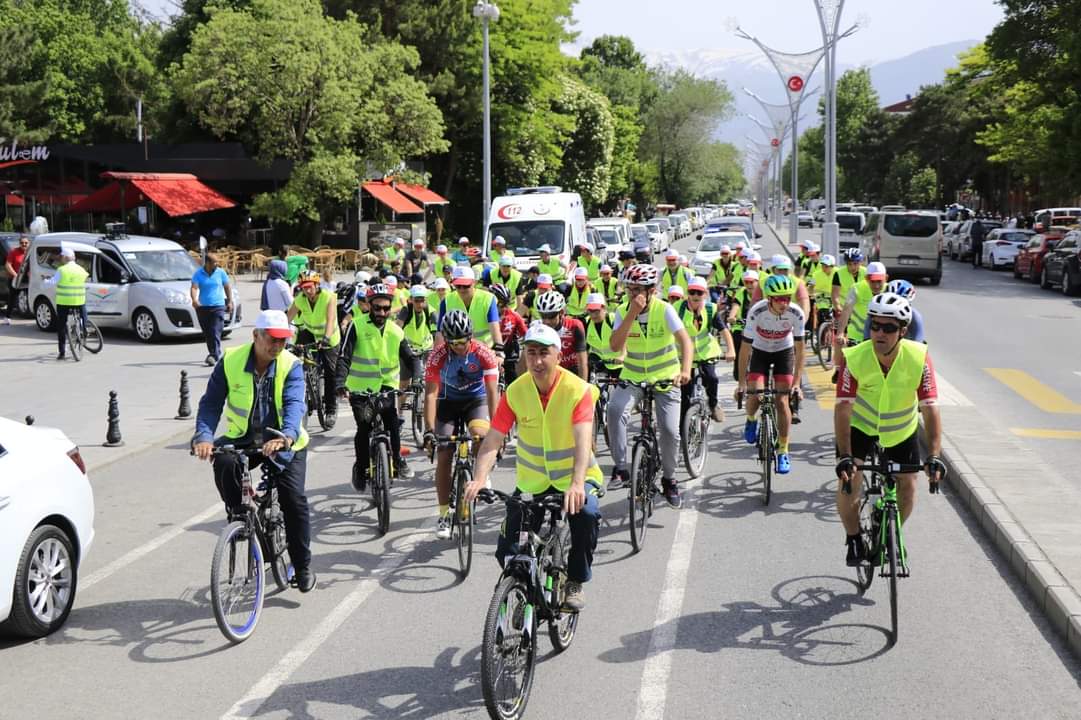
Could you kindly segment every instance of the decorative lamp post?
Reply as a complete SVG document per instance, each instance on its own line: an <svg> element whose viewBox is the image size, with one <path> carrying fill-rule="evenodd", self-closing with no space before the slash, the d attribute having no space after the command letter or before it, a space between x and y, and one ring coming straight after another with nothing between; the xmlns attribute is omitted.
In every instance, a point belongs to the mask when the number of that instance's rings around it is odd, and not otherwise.
<svg viewBox="0 0 1081 720"><path fill-rule="evenodd" d="M487 241L489 212L491 205L491 180L492 172L491 149L490 92L489 31L489 23L500 19L500 10L494 3L483 0L478 0L472 10L474 17L482 19L483 53L483 78L482 82L483 108L483 198L482 220L483 234L482 244Z"/></svg>

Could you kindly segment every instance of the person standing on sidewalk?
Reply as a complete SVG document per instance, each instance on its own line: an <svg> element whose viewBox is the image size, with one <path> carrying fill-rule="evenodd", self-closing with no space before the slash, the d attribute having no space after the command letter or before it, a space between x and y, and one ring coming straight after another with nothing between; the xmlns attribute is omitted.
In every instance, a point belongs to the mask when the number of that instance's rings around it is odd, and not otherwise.
<svg viewBox="0 0 1081 720"><path fill-rule="evenodd" d="M89 273L76 262L74 250L63 245L60 252L60 257L63 262L54 275L43 283L46 287L55 285L55 294L57 310L57 316L55 320L58 342L58 353L57 360L65 360L66 346L66 333L68 318L71 313L79 312L84 329L87 321L86 300L86 281Z"/></svg>
<svg viewBox="0 0 1081 720"><path fill-rule="evenodd" d="M199 268L192 277L191 298L199 320L208 351L205 361L207 366L213 366L222 358L221 339L227 313L231 315L233 308L233 299L231 282L226 272L218 266L215 254L207 253L204 266Z"/></svg>
<svg viewBox="0 0 1081 720"><path fill-rule="evenodd" d="M288 271L286 262L282 260L271 260L268 269L268 274L263 286L260 309L264 310L271 309L286 312L292 304L294 298L289 284L285 279Z"/></svg>
<svg viewBox="0 0 1081 720"><path fill-rule="evenodd" d="M8 274L8 296L6 308L5 323L9 325L15 308L17 295L15 285L15 280L28 251L30 243L28 236L24 235L19 238L19 245L6 255L5 270Z"/></svg>
<svg viewBox="0 0 1081 720"><path fill-rule="evenodd" d="M973 268L982 267L982 247L986 233L986 229L981 221L978 217L972 224L969 231L971 240L972 262Z"/></svg>

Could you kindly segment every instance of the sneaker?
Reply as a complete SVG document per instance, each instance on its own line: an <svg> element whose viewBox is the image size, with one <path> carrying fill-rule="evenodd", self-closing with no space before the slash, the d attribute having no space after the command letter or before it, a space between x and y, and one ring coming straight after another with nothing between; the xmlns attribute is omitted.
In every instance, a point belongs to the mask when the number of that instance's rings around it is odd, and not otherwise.
<svg viewBox="0 0 1081 720"><path fill-rule="evenodd" d="M787 453L780 453L777 455L776 470L777 474L788 474L791 468L789 454Z"/></svg>
<svg viewBox="0 0 1081 720"><path fill-rule="evenodd" d="M746 421L743 435L745 440L749 444L755 444L757 440L758 421L749 419Z"/></svg>
<svg viewBox="0 0 1081 720"><path fill-rule="evenodd" d="M719 423L724 421L725 417L723 409L720 404L718 404L712 408L711 415L714 421Z"/></svg>
<svg viewBox="0 0 1081 720"><path fill-rule="evenodd" d="M667 479L662 479L662 493L666 501L670 507L679 509L682 505L682 500L675 481Z"/></svg>
<svg viewBox="0 0 1081 720"><path fill-rule="evenodd" d="M800 424L801 420L798 411L794 410L792 412L791 420L792 424Z"/></svg>
<svg viewBox="0 0 1081 720"><path fill-rule="evenodd" d="M451 538L451 518L449 513L439 517L435 531L435 535L437 539L448 540Z"/></svg>
<svg viewBox="0 0 1081 720"><path fill-rule="evenodd" d="M847 549L846 556L846 565L850 567L855 567L859 565L864 561L865 557L864 549L862 539L858 536L846 538Z"/></svg>
<svg viewBox="0 0 1081 720"><path fill-rule="evenodd" d="M208 354L205 359L205 365L209 367L213 367L216 363L216 358L212 355Z"/></svg>
<svg viewBox="0 0 1081 720"><path fill-rule="evenodd" d="M352 467L351 481L355 490L359 492L364 492L367 487L367 472L361 471L358 467L358 465L355 461Z"/></svg>
<svg viewBox="0 0 1081 720"><path fill-rule="evenodd" d="M408 480L414 478L414 472L408 465L404 458L399 461L396 474L399 478Z"/></svg>
<svg viewBox="0 0 1081 720"><path fill-rule="evenodd" d="M314 589L316 582L316 574L309 568L303 568L297 571L295 576L296 584L301 593L306 593Z"/></svg>
<svg viewBox="0 0 1081 720"><path fill-rule="evenodd" d="M619 470L613 469L612 475L608 485L608 489L619 489L626 486L629 486L629 472L626 470Z"/></svg>
<svg viewBox="0 0 1081 720"><path fill-rule="evenodd" d="M65 360L65 354L63 353L58 353L57 357L56 358L57 361L61 361Z"/></svg>
<svg viewBox="0 0 1081 720"><path fill-rule="evenodd" d="M568 581L566 585L563 601L563 609L575 613L579 612L585 607L584 594L582 583L572 581Z"/></svg>

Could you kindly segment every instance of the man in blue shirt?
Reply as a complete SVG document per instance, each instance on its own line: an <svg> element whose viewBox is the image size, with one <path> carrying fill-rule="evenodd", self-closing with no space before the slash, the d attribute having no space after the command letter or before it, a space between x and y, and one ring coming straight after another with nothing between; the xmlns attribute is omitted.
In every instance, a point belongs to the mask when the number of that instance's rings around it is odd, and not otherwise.
<svg viewBox="0 0 1081 720"><path fill-rule="evenodd" d="M233 297L230 279L224 270L219 267L216 256L208 252L204 265L195 272L192 278L191 297L208 350L208 355L205 361L208 366L213 366L221 357L221 339L227 313L231 316L233 309Z"/></svg>

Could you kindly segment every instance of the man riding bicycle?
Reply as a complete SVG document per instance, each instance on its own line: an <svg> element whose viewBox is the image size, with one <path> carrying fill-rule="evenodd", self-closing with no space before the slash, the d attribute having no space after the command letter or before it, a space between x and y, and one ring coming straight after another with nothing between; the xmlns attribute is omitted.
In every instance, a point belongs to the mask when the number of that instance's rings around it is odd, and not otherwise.
<svg viewBox="0 0 1081 720"><path fill-rule="evenodd" d="M62 244L59 258L65 262L58 267L56 273L42 284L46 286L55 285L55 297L57 312L55 322L58 344L57 360L64 360L66 354L67 324L69 314L78 314L84 330L87 323L86 296L86 284L89 273L75 261L75 250ZM14 300L9 298L9 303Z"/></svg>
<svg viewBox="0 0 1081 720"><path fill-rule="evenodd" d="M334 378L338 361L338 348L341 333L337 317L337 296L333 290L320 288L320 275L311 271L307 271L300 276L299 284L301 291L295 298L288 312L288 319L298 326L297 343L304 344L323 342L326 346L319 349L316 354L324 384L323 397L327 428L332 428L336 421L336 399Z"/></svg>
<svg viewBox="0 0 1081 720"><path fill-rule="evenodd" d="M599 293L592 293L587 300L588 317L585 326L590 365L601 369L610 378L619 379L623 366L623 354L614 352L611 348L610 343L613 325L612 319L607 310L605 296Z"/></svg>
<svg viewBox="0 0 1081 720"><path fill-rule="evenodd" d="M577 612L585 606L582 584L591 580L591 567L599 533L600 513L596 494L603 484L603 475L592 452L593 416L598 390L559 365L561 340L553 328L540 324L533 324L522 341L529 371L509 386L496 411L491 429L480 448L475 465L475 476L466 489L465 499L471 502L487 484L505 435L517 424L518 434L516 478L516 493L526 493L538 497L555 492L564 494L564 510L568 517L571 539L568 560L568 581L564 602L566 609ZM508 505L506 518L501 527L496 556L501 565L507 556L516 553L522 517L518 506Z"/></svg>
<svg viewBox="0 0 1081 720"><path fill-rule="evenodd" d="M424 355L434 347L435 319L428 302L428 290L422 285L414 285L410 290L410 304L403 308L396 317L396 323L402 328L405 342L401 344L400 359L401 374L400 389L404 392L412 382L422 382L424 367ZM400 412L403 399L400 395L398 405Z"/></svg>
<svg viewBox="0 0 1081 720"><path fill-rule="evenodd" d="M746 269L741 274L741 287L737 288L732 292L729 307L728 323L733 340L733 351L736 357L733 374L734 380L739 381L741 376L739 359L743 340L743 333L748 313L753 304L751 300L757 289L760 276L756 270Z"/></svg>
<svg viewBox="0 0 1081 720"><path fill-rule="evenodd" d="M234 455L213 455L214 444L231 444L243 450L261 446L261 453L251 458L251 469L269 462L278 487L290 558L295 569L298 589L306 593L314 587L316 578L311 569L309 504L305 494L307 433L301 423L306 411L303 367L296 357L284 349L293 332L284 312L267 309L258 315L253 332L253 342L227 350L212 372L205 392L199 402L195 435L192 441L193 453L202 460L212 460L216 485L231 517L242 514L240 464ZM213 436L224 410L227 426L224 436L215 441ZM267 439L264 428L278 428L284 437Z"/></svg>
<svg viewBox="0 0 1081 720"><path fill-rule="evenodd" d="M925 344L904 339L912 317L912 310L907 300L893 293L875 295L868 307L872 339L843 350L834 419L838 456L836 471L839 481L836 500L846 535L846 564L857 566L867 555L859 534L859 492L845 493L842 486L858 477L860 465L869 457L876 442L882 447L888 462L909 465L920 465L918 433L919 417L924 419L929 456L923 464L929 480L936 483L944 474L944 466L939 457L941 450L941 421L937 404L937 389L933 366ZM916 473L896 474L902 524L912 515L916 497Z"/></svg>
<svg viewBox="0 0 1081 720"><path fill-rule="evenodd" d="M555 291L550 291L538 297L535 309L542 323L554 329L561 338L561 357L560 362L562 367L575 373L584 380L588 380L588 359L585 329L581 321L575 318L567 317L566 310L567 304L563 295ZM524 356L519 359L518 375L525 374Z"/></svg>
<svg viewBox="0 0 1081 720"><path fill-rule="evenodd" d="M456 266L453 270L453 281L454 293L448 295L441 305L436 327L441 327L443 319L448 312L455 310L465 312L470 319L477 341L494 350L498 354L503 352L503 342L499 326L498 304L495 298L489 291L476 288L476 276L472 267ZM436 346L442 343L438 330L436 336Z"/></svg>
<svg viewBox="0 0 1081 720"><path fill-rule="evenodd" d="M694 361L698 367L713 420L721 423L724 419L723 409L718 401L718 380L715 363L722 355L720 344L714 334L719 334L725 342L727 353L723 359L730 361L735 359L732 337L723 315L713 303L706 300L708 288L705 278L695 276L688 285L687 299L675 306L694 345ZM689 383L682 388L682 412L686 412L691 400L692 387Z"/></svg>

